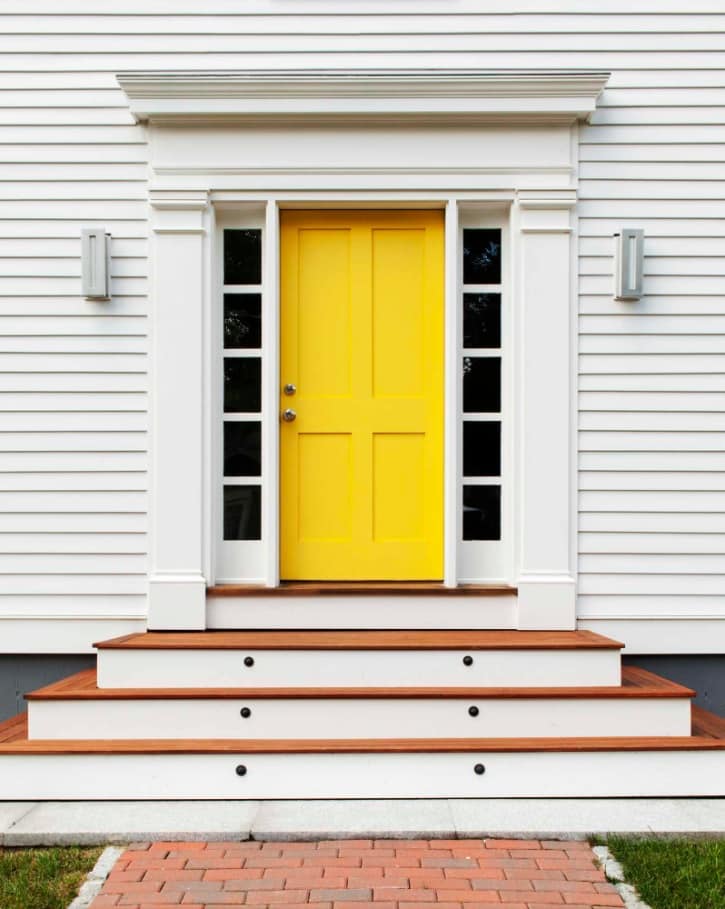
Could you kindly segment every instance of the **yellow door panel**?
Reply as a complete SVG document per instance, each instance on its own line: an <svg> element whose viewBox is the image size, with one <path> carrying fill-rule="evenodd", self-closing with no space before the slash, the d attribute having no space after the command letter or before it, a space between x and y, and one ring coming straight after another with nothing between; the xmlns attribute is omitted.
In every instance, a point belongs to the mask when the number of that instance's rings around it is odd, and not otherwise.
<svg viewBox="0 0 725 909"><path fill-rule="evenodd" d="M372 296L373 344L373 395L377 398L386 396L424 398L423 375L425 308L424 278L425 230L408 230L374 229L372 236L372 265L373 273Z"/></svg>
<svg viewBox="0 0 725 909"><path fill-rule="evenodd" d="M425 518L424 497L419 494L425 483L425 433L374 433L373 438L373 534L375 542L406 541L416 540L425 543Z"/></svg>
<svg viewBox="0 0 725 909"><path fill-rule="evenodd" d="M300 230L298 237L299 299L302 305L298 309L298 380L306 395L323 398L350 394L351 360L351 299L344 291L350 284L350 238L348 230Z"/></svg>
<svg viewBox="0 0 725 909"><path fill-rule="evenodd" d="M295 396L280 395L280 409L294 408L297 420L281 424L281 576L285 579L316 580L394 580L441 579L443 568L443 214L438 211L284 211L281 226L281 385L295 384Z"/></svg>
<svg viewBox="0 0 725 909"><path fill-rule="evenodd" d="M352 541L352 504L350 495L340 494L348 490L348 480L352 467L352 438L350 434L330 433L307 433L298 435L298 537L301 542Z"/></svg>

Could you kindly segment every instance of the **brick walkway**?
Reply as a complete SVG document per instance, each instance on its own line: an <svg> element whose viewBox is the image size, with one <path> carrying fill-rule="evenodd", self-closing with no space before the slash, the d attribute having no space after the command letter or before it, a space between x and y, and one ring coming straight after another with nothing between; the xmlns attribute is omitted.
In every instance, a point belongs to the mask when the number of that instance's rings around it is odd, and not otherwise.
<svg viewBox="0 0 725 909"><path fill-rule="evenodd" d="M619 896L595 864L593 854L586 843L486 839L482 840L352 840L311 843L159 843L134 845L122 855L91 908L124 907L128 909L221 909L232 906L320 909L466 909L495 903L505 909L549 909L553 906L584 909L624 906Z"/></svg>

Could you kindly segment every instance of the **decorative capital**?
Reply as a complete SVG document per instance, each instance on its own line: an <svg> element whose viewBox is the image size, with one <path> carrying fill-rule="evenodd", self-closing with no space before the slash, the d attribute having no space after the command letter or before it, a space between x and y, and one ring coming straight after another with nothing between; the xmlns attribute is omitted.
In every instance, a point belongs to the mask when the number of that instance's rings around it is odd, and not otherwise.
<svg viewBox="0 0 725 909"><path fill-rule="evenodd" d="M521 233L570 233L572 229L571 222L571 215L577 205L576 192L573 190L552 196L550 192L544 191L537 192L525 191L518 194L516 200L519 213L519 222Z"/></svg>
<svg viewBox="0 0 725 909"><path fill-rule="evenodd" d="M205 230L205 215L209 205L208 192L170 191L155 191L150 194L149 201L152 212L151 226L153 231L158 234L203 234Z"/></svg>

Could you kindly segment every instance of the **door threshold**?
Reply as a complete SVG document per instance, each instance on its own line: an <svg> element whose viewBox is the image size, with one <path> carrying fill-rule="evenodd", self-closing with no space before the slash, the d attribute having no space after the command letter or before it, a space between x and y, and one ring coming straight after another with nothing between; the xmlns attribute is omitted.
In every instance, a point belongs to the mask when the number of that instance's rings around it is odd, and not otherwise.
<svg viewBox="0 0 725 909"><path fill-rule="evenodd" d="M207 597L267 596L272 597L297 596L374 596L378 595L391 596L485 596L516 595L517 591L516 587L507 585L466 584L455 587L446 587L440 582L425 582L359 581L351 582L329 581L289 581L281 583L278 587L268 587L260 585L236 584L212 586L207 589Z"/></svg>

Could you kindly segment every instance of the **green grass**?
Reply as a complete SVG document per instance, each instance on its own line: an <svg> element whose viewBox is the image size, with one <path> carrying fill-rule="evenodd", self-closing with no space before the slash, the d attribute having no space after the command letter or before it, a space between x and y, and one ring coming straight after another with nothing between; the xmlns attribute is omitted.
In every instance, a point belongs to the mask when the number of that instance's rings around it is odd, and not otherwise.
<svg viewBox="0 0 725 909"><path fill-rule="evenodd" d="M636 887L642 900L653 909L725 909L725 840L670 840L611 837L606 840L610 850L623 867L626 881Z"/></svg>
<svg viewBox="0 0 725 909"><path fill-rule="evenodd" d="M97 860L102 850L97 848L90 849L71 847L65 848L31 849L0 849L0 909L65 909L77 894L80 885Z"/></svg>

